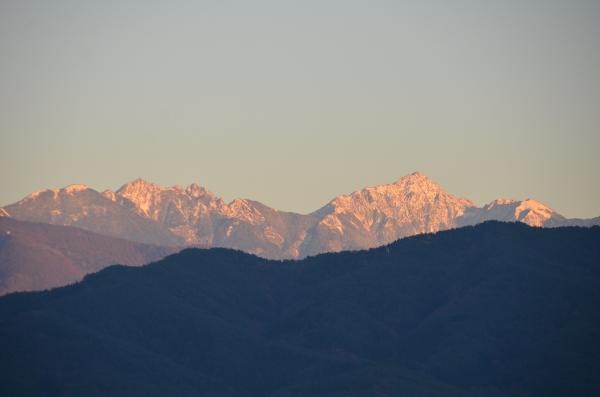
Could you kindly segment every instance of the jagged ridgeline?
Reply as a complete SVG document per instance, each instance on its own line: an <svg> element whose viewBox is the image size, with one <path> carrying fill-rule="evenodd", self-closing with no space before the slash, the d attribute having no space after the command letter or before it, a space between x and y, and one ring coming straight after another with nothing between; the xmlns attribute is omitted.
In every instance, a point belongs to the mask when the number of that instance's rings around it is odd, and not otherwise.
<svg viewBox="0 0 600 397"><path fill-rule="evenodd" d="M17 203L4 207L3 214L19 220L75 226L97 233L144 243L165 246L191 246L235 248L271 259L300 258L320 253L376 247L408 236L480 223L487 220L518 221L534 226L590 225L600 224L600 218L589 220L568 220L550 208L534 200L517 201L501 199L479 208L469 200L456 197L448 193L428 177L419 172L398 179L395 183L366 188L348 195L339 196L320 209L310 214L300 214L278 211L253 200L239 199L227 203L204 188L194 184L187 187L164 188L140 179L125 185L115 192L107 191L100 193L83 185L72 185L64 189L44 190L33 193Z"/></svg>
<svg viewBox="0 0 600 397"><path fill-rule="evenodd" d="M299 261L271 261L237 251L189 249L142 268L114 266L87 277L79 284L46 292L13 294L0 299L0 395L5 396L285 396L339 397L412 396L532 397L600 396L600 228L533 228L525 225L488 222L481 225L404 239L384 247L366 251L325 254Z"/></svg>

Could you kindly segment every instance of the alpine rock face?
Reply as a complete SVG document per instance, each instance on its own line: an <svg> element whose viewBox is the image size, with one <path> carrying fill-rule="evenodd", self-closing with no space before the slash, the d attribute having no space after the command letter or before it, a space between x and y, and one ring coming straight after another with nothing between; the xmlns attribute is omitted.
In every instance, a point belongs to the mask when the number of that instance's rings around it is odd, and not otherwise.
<svg viewBox="0 0 600 397"><path fill-rule="evenodd" d="M463 222L467 224L476 224L484 222L488 220L495 220L509 222L520 222L525 223L531 226L543 227L552 223L560 224L567 219L547 206L533 199L527 199L523 201L519 201L508 199L497 199L481 208L475 208L464 217L459 223Z"/></svg>
<svg viewBox="0 0 600 397"><path fill-rule="evenodd" d="M398 179L395 183L366 188L351 194L337 197L320 209L308 215L278 211L256 201L245 199L237 199L227 203L200 185L164 187L139 179L124 185L116 191L98 192L83 185L71 185L62 189L36 191L19 202L0 209L0 216L9 216L19 220L73 226L98 233L139 242L170 246L224 247L238 249L271 259L301 258L319 253L368 248L385 244L404 237L481 223L490 220L522 222L532 226L592 225L600 223L600 217L589 220L567 219L536 200L517 201L501 199L479 208L469 200L453 196L425 175L417 172Z"/></svg>
<svg viewBox="0 0 600 397"><path fill-rule="evenodd" d="M130 203L122 203L114 201L102 194L84 185L71 185L61 189L47 189L34 192L20 201L4 208L14 219L25 221L77 227L89 231L139 242L167 246L178 245L181 241L174 235L166 231L150 219L136 214L134 206Z"/></svg>
<svg viewBox="0 0 600 397"><path fill-rule="evenodd" d="M154 222L164 229L177 236L183 244L211 245L214 239L212 219L214 214L223 212L226 206L223 201L204 188L194 183L186 188L177 187L164 188L137 178L137 180L123 186L114 193L105 191L104 195L125 206L132 206L136 214Z"/></svg>
<svg viewBox="0 0 600 397"><path fill-rule="evenodd" d="M309 216L277 211L256 201L237 198L228 204L204 188L196 184L183 188L178 186L165 188L139 179L123 186L114 193L105 191L106 196L125 206L132 206L137 215L151 220L177 237L183 245L229 247L272 258L292 258L300 256L297 241L313 219Z"/></svg>
<svg viewBox="0 0 600 397"><path fill-rule="evenodd" d="M305 254L352 249L368 248L388 243L402 237L448 229L455 226L455 220L463 215L467 209L476 207L471 201L453 196L447 193L437 184L426 176L417 172L399 179L396 183L371 187L346 195L337 197L326 206L313 214L319 221L309 232L310 237L304 244Z"/></svg>

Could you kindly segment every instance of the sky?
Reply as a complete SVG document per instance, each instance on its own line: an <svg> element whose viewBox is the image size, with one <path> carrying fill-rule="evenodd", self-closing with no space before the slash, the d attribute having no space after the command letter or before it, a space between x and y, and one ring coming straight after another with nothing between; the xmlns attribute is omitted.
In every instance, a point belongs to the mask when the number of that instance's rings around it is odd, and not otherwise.
<svg viewBox="0 0 600 397"><path fill-rule="evenodd" d="M596 0L411 1L387 0L166 1L0 0L0 206L15 202L34 190L84 183L97 190L114 189L138 177L166 186L199 183L224 199L253 198L278 209L307 213L319 208L335 196L377 184L388 183L417 170L428 175L449 192L484 204L496 198L536 198L570 218L600 216L600 2Z"/></svg>

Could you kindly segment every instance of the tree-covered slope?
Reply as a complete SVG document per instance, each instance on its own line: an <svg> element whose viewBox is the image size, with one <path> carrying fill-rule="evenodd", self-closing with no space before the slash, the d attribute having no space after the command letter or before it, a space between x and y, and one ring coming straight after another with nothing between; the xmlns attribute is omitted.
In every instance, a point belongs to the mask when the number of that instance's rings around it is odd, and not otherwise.
<svg viewBox="0 0 600 397"><path fill-rule="evenodd" d="M321 255L300 261L276 262L225 249L187 250L140 269L114 266L87 277L79 284L46 292L13 294L0 299L0 395L77 395L340 396L590 396L600 394L600 227L546 229L494 222L440 233L409 238L374 250Z"/></svg>

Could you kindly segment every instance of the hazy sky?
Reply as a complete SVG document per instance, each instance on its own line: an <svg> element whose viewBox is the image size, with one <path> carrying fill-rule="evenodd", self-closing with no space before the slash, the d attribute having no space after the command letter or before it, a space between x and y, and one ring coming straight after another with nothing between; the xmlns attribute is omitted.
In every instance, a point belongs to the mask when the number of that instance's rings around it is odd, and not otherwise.
<svg viewBox="0 0 600 397"><path fill-rule="evenodd" d="M253 198L280 209L310 212L337 195L371 185L390 182L416 169L427 174L452 193L482 204L499 197L537 198L569 217L600 216L600 1L553 0L355 1L147 1L58 1L0 0L0 205L8 204L39 188L84 183L98 190L114 189L138 176L163 185L199 183L227 200L237 197Z"/></svg>

